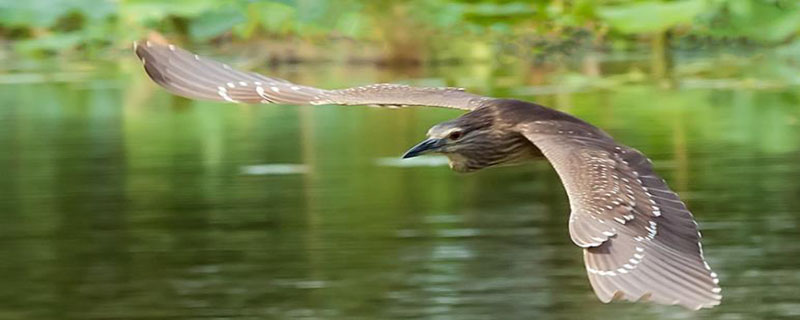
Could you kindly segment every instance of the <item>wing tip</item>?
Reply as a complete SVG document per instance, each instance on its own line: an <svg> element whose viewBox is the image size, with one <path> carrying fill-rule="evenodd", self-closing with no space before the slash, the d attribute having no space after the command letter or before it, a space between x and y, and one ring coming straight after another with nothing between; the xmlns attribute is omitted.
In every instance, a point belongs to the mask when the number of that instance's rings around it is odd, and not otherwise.
<svg viewBox="0 0 800 320"><path fill-rule="evenodd" d="M147 35L146 40L147 41L151 44L155 43L163 46L164 45L168 45L169 43L167 39L163 35L159 33L154 31L150 31Z"/></svg>
<svg viewBox="0 0 800 320"><path fill-rule="evenodd" d="M141 60L145 53L146 48L150 48L156 45L161 46L166 46L170 48L170 50L174 51L175 46L171 45L165 37L159 33L154 31L150 31L145 38L138 40L132 42L132 48L135 53Z"/></svg>
<svg viewBox="0 0 800 320"><path fill-rule="evenodd" d="M596 292L599 300L604 303L610 303L620 301L625 301L633 303L649 303L667 305L672 306L676 305L681 306L690 310L697 311L704 309L711 309L721 304L722 300L722 295L716 294L708 300L702 301L682 301L677 299L667 303L660 302L653 299L653 292L647 292L637 297L633 295L627 294L621 290L616 289L609 294L602 294Z"/></svg>

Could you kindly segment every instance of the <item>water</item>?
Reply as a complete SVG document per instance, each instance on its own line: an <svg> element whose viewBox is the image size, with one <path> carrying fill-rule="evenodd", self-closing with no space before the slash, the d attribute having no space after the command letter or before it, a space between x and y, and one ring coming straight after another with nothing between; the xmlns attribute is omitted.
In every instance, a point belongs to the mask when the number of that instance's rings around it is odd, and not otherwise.
<svg viewBox="0 0 800 320"><path fill-rule="evenodd" d="M567 231L568 202L557 176L546 162L461 175L451 172L439 157L404 162L395 160L435 123L458 116L458 111L418 108L391 110L357 107L242 106L189 101L171 96L148 82L133 58L122 56L118 62L79 72L67 70L52 78L44 74L4 74L0 92L0 319L641 319L775 319L800 317L800 231L800 94L796 66L773 67L782 60L746 60L735 67L718 57L680 60L673 84L639 73L642 61L587 60L604 72L601 78L581 63L560 65L546 72L536 68L499 65L470 65L395 72L370 68L332 65L277 68L271 74L326 88L402 79L414 84L466 86L483 93L534 100L580 116L612 133L618 140L643 151L694 212L703 231L707 259L720 276L725 299L719 308L692 313L677 307L625 303L601 304L593 295L585 274L580 250L571 243Z"/></svg>

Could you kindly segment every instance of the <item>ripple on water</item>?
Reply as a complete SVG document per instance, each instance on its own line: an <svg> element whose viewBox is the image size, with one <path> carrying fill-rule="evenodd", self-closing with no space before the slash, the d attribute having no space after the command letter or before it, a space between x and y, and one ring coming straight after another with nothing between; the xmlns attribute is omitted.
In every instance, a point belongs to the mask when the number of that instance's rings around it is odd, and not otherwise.
<svg viewBox="0 0 800 320"><path fill-rule="evenodd" d="M240 169L241 174L246 175L276 175L299 174L304 174L309 172L309 168L307 165L297 164L263 164L259 165L242 166Z"/></svg>
<svg viewBox="0 0 800 320"><path fill-rule="evenodd" d="M412 158L404 159L397 157L389 157L376 159L375 163L380 166L395 167L429 167L448 166L448 158L444 156L421 156Z"/></svg>

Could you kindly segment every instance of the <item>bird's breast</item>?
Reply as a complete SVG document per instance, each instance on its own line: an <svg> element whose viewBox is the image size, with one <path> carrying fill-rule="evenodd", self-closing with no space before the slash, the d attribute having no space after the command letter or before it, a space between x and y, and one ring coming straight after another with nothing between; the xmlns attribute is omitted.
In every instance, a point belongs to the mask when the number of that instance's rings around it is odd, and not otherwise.
<svg viewBox="0 0 800 320"><path fill-rule="evenodd" d="M470 165L470 159L463 155L456 153L449 153L445 154L448 158L450 168L454 171L461 173L465 173L475 171L481 168Z"/></svg>

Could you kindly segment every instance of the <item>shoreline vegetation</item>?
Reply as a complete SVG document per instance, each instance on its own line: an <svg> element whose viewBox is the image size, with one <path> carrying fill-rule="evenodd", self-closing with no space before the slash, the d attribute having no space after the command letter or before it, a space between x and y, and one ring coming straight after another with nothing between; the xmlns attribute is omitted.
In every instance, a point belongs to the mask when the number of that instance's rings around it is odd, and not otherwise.
<svg viewBox="0 0 800 320"><path fill-rule="evenodd" d="M549 92L552 85L570 88L610 88L623 84L647 82L661 86L776 87L800 85L797 73L758 71L766 61L776 69L796 70L800 53L800 2L767 0L589 1L437 0L433 1L303 0L258 1L178 0L167 2L148 0L33 0L0 4L0 61L16 61L0 66L0 83L75 80L86 78L86 72L108 67L80 62L88 60L115 62L128 55L132 42L154 32L196 52L226 60L244 69L260 71L329 64L387 69L411 75L422 74L421 69L478 66L487 70L527 70L524 76L533 87L522 94ZM445 83L460 87L463 83ZM561 77L552 82L553 74Z"/></svg>
<svg viewBox="0 0 800 320"><path fill-rule="evenodd" d="M259 59L273 63L313 62L326 59L332 48L351 54L343 58L346 62L404 66L426 63L444 63L468 60L479 60L502 55L527 58L536 61L588 51L625 51L646 49L662 56L675 48L754 48L783 46L794 43L800 30L800 2L784 0L587 1L583 0L531 1L412 0L408 1L332 0L283 0L263 1L177 0L168 2L147 0L30 0L0 4L0 47L15 54L39 57L58 55L97 56L110 50L123 48L153 30L188 46L211 46L233 52L247 51Z"/></svg>

